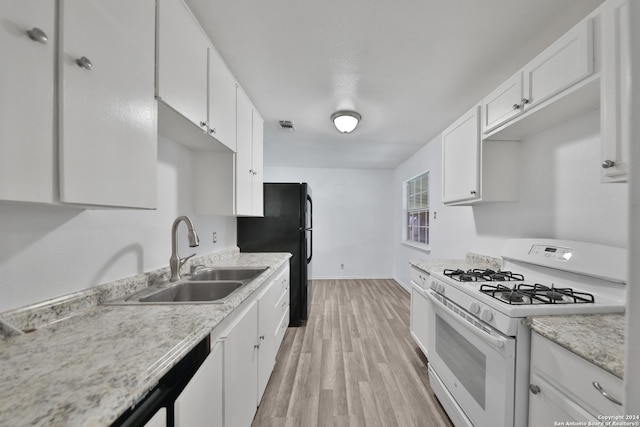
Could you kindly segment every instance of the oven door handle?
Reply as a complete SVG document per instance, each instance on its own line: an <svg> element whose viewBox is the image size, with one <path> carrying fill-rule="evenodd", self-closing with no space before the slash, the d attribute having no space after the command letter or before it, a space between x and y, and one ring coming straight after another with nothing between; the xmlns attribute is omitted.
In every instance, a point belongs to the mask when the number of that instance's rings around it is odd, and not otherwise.
<svg viewBox="0 0 640 427"><path fill-rule="evenodd" d="M474 326L465 320L454 314L451 311L448 307L436 298L429 292L425 291L426 295L435 307L449 319L464 327L471 332L496 349L501 350L505 348L507 340L506 338L493 336Z"/></svg>

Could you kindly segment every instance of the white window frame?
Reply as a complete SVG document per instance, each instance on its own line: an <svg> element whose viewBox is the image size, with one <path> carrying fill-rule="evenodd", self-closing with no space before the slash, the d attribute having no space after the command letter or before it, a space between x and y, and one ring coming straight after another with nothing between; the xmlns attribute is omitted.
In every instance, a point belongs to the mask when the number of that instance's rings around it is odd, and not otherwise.
<svg viewBox="0 0 640 427"><path fill-rule="evenodd" d="M408 179L403 182L402 194L403 194L402 234L401 243L416 249L429 253L430 249L429 243L430 239L430 205L430 171L427 170ZM427 195L427 206L426 210L427 228L427 242L424 243L409 239L408 232L409 227L408 220L409 207L408 202L409 191L408 187L410 183L423 176L426 175L427 181L427 187L426 191ZM423 193L422 189L420 192Z"/></svg>

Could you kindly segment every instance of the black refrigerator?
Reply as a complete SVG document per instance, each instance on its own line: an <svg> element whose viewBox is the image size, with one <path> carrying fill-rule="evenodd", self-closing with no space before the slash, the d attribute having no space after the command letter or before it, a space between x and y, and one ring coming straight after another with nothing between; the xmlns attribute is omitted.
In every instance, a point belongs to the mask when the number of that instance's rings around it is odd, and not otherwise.
<svg viewBox="0 0 640 427"><path fill-rule="evenodd" d="M312 214L312 206L311 190L307 183L264 183L264 217L238 217L237 222L237 244L242 252L288 252L292 254L290 261L290 326L299 326L303 325L308 316L308 307L311 301L311 292L310 267L313 245Z"/></svg>

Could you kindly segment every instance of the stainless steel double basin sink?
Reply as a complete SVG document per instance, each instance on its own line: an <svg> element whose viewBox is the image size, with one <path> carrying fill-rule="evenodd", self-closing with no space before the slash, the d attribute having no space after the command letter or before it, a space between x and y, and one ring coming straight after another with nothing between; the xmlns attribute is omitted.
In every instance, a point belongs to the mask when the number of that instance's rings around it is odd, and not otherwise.
<svg viewBox="0 0 640 427"><path fill-rule="evenodd" d="M139 292L106 302L105 305L165 304L224 303L238 290L265 271L267 267L213 267L199 270L183 279L173 283L167 282L151 286Z"/></svg>

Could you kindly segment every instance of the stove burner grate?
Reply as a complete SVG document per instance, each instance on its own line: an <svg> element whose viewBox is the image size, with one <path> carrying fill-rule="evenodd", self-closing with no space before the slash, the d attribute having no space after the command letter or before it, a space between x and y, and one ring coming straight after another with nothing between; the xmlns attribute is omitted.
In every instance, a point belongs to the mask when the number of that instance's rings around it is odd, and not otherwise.
<svg viewBox="0 0 640 427"><path fill-rule="evenodd" d="M524 283L516 285L512 288L499 284L494 285L490 284L482 284L479 291L508 304L518 305L533 304L565 304L588 303L594 303L596 298L591 294L577 291L571 288L555 288L553 285L550 287L539 284L530 285Z"/></svg>
<svg viewBox="0 0 640 427"><path fill-rule="evenodd" d="M443 273L444 275L461 282L480 282L503 281L524 281L524 276L521 274L514 273L510 271L497 271L490 269L470 269L466 271L459 269L445 269Z"/></svg>

